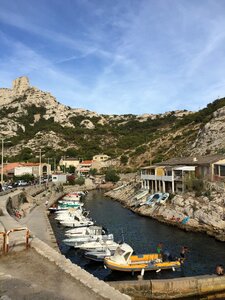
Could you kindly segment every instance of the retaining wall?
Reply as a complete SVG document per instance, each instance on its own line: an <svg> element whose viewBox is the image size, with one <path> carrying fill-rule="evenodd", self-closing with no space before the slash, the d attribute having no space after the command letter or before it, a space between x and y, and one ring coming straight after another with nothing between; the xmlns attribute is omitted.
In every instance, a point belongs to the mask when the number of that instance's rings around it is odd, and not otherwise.
<svg viewBox="0 0 225 300"><path fill-rule="evenodd" d="M180 278L161 280L143 280L133 281L113 282L109 284L122 292L132 296L136 298L147 299L213 299L225 299L225 276L209 275L200 276Z"/></svg>

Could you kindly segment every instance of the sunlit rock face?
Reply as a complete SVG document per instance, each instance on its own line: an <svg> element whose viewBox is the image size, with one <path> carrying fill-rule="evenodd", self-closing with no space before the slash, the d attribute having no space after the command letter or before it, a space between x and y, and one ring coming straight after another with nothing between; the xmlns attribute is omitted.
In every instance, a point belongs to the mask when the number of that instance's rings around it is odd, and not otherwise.
<svg viewBox="0 0 225 300"><path fill-rule="evenodd" d="M13 81L13 90L14 94L19 95L24 93L29 87L30 86L28 77L24 76L18 78Z"/></svg>

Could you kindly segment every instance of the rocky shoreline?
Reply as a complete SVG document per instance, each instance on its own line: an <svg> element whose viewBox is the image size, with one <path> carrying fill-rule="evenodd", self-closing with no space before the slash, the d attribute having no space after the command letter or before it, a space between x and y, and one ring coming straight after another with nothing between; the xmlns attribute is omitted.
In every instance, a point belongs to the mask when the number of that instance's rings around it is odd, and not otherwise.
<svg viewBox="0 0 225 300"><path fill-rule="evenodd" d="M156 219L171 226L175 226L186 231L199 232L203 232L211 236L215 237L218 241L225 242L225 193L212 192L210 197L203 196L197 197L192 193L188 193L181 195L176 195L172 198L168 199L165 205L161 205L159 204L152 207L145 205L138 207L133 206L138 203L135 200L135 194L137 194L139 185L133 181L122 185L121 186L106 192L105 195L115 200L120 202L123 206L140 215ZM189 217L189 221L185 224L180 223L185 217Z"/></svg>

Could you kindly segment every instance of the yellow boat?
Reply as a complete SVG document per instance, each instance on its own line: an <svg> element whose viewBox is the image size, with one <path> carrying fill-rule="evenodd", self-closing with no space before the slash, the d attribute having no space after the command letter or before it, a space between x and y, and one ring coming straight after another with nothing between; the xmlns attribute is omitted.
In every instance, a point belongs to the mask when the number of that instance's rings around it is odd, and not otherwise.
<svg viewBox="0 0 225 300"><path fill-rule="evenodd" d="M176 268L180 268L181 264L179 260L173 261L163 261L161 254L155 253L139 255L133 255L133 249L129 245L124 243L117 248L113 256L105 257L104 262L105 266L110 269L113 270L127 272L135 272L140 271L142 272L155 270L157 272L163 269L172 269L174 272Z"/></svg>

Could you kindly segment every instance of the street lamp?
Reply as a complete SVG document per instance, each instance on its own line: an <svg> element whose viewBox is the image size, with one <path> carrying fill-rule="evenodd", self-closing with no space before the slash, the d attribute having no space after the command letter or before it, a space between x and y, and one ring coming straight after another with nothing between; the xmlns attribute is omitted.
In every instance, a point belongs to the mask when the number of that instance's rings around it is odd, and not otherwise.
<svg viewBox="0 0 225 300"><path fill-rule="evenodd" d="M3 179L4 173L3 175L4 163L4 138L1 138L2 142L2 146L1 161L1 185L3 188ZM9 142L11 141L6 141Z"/></svg>

